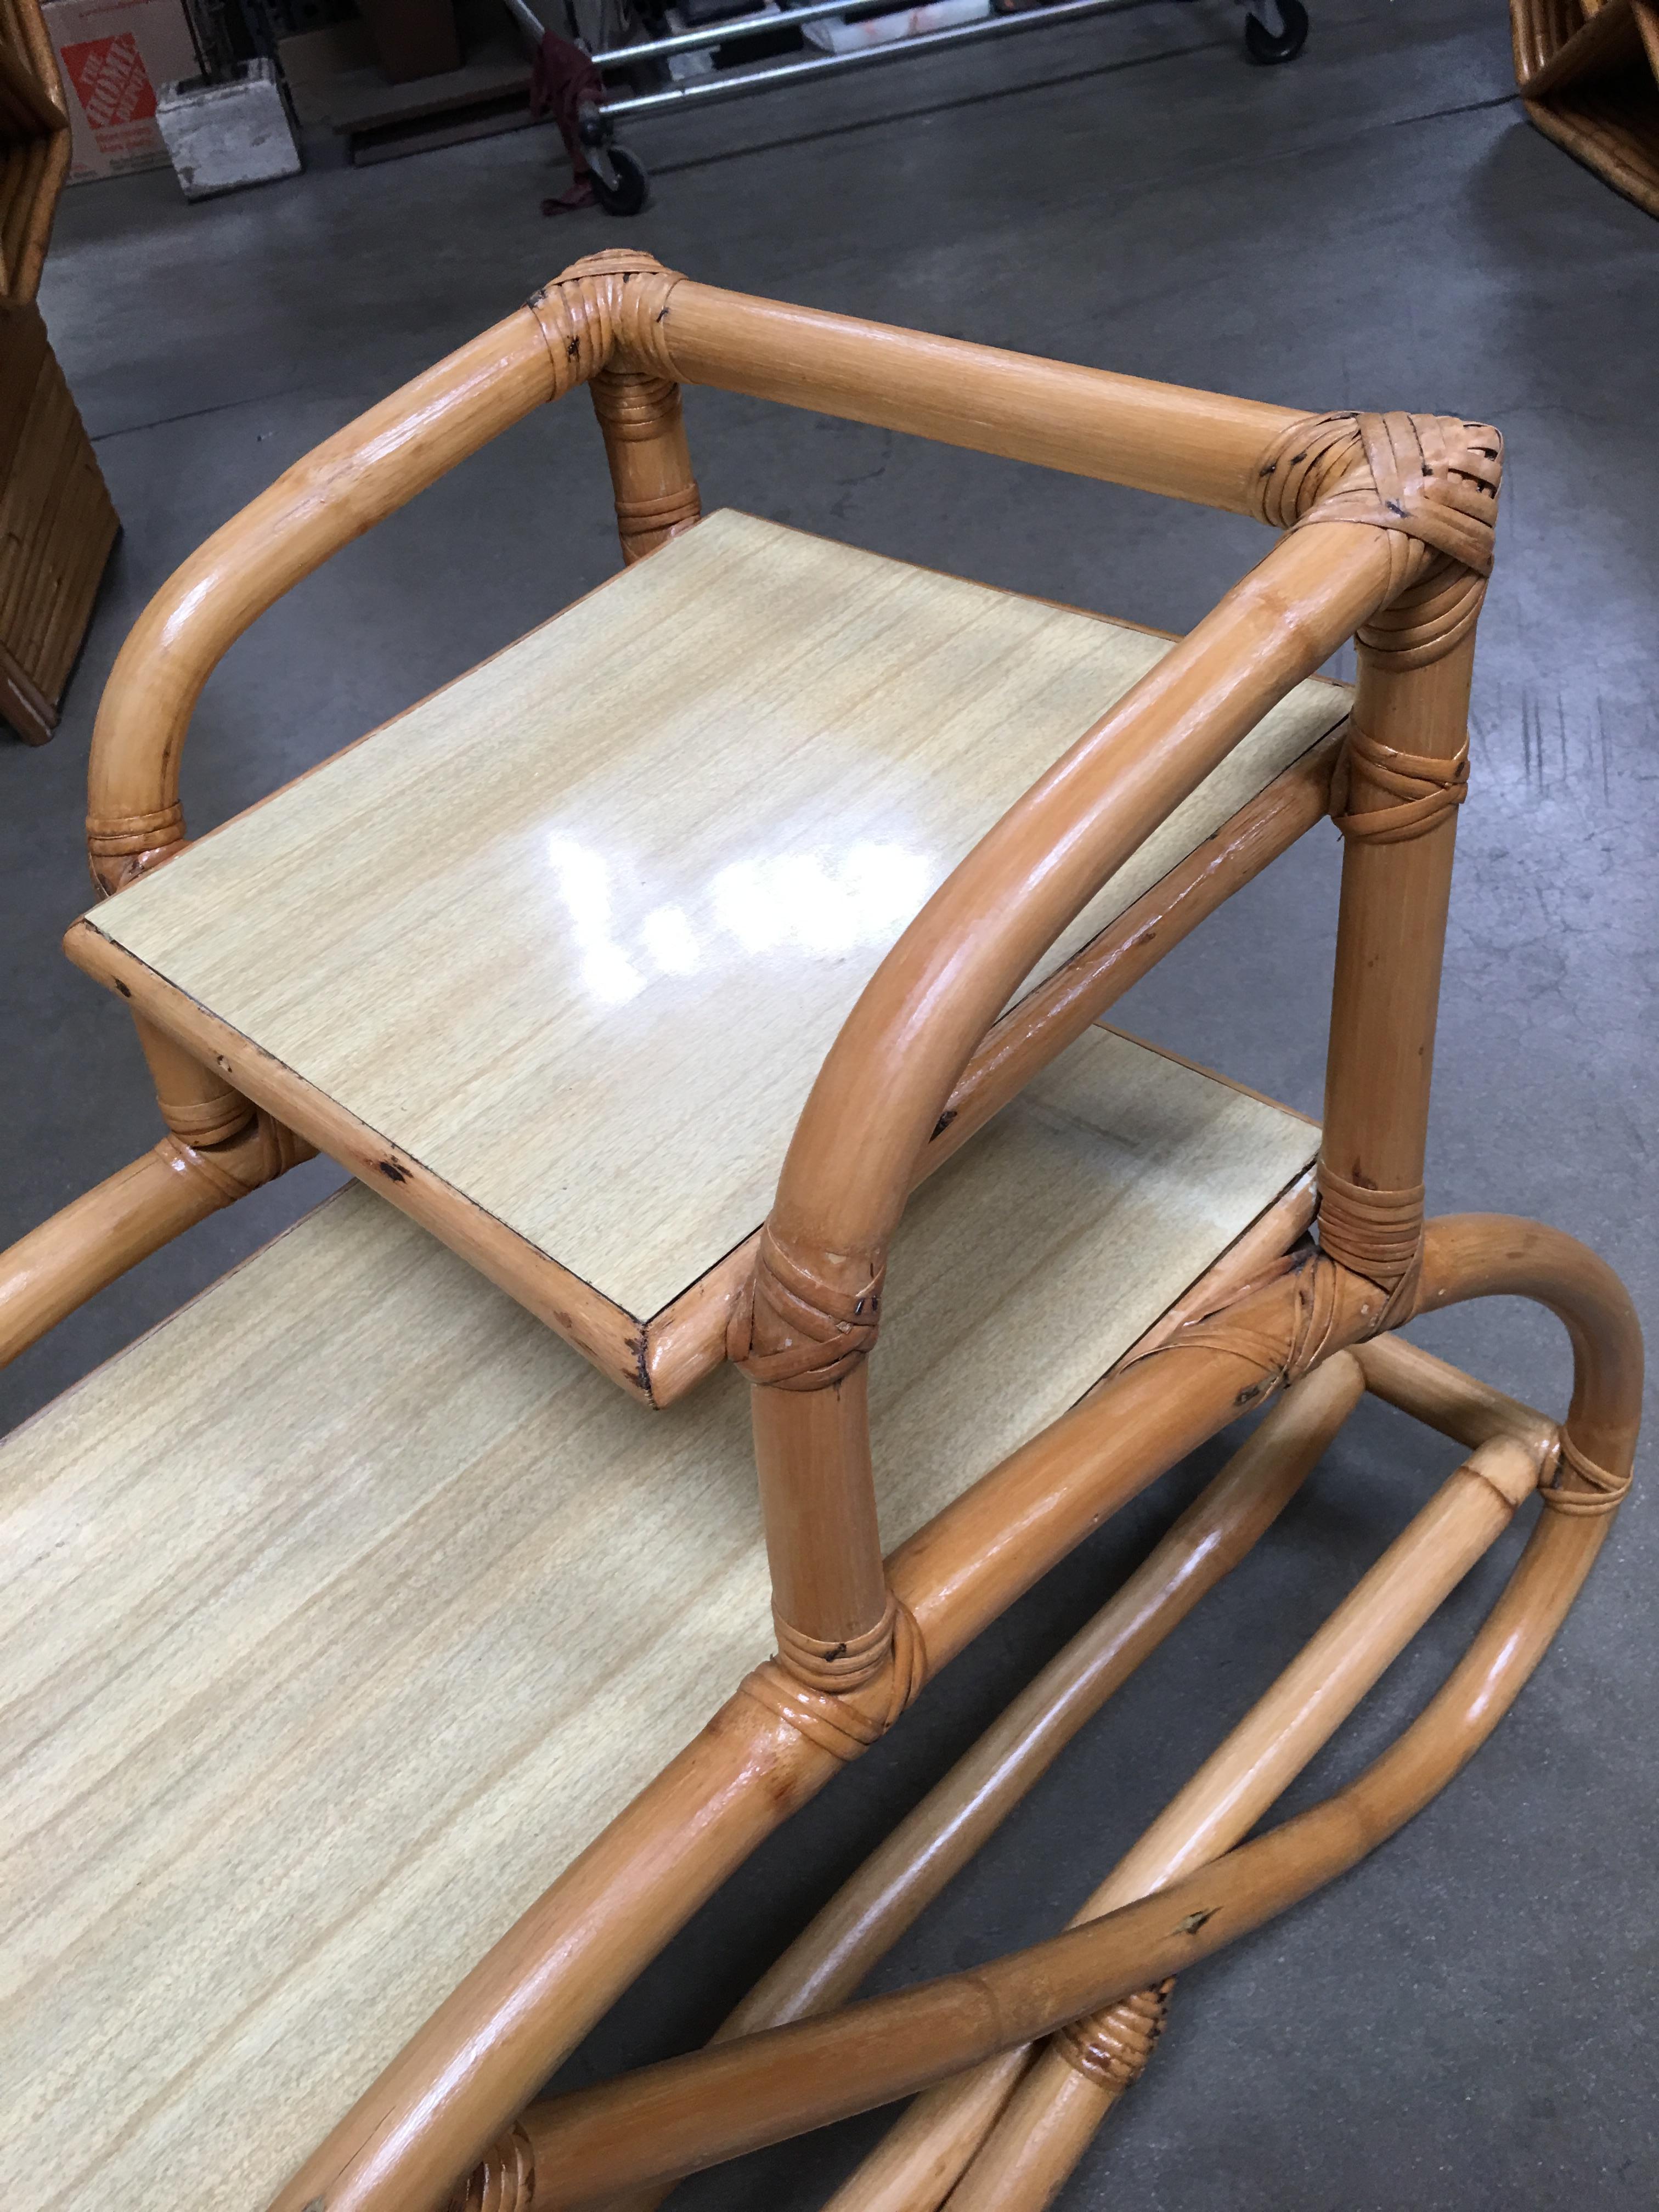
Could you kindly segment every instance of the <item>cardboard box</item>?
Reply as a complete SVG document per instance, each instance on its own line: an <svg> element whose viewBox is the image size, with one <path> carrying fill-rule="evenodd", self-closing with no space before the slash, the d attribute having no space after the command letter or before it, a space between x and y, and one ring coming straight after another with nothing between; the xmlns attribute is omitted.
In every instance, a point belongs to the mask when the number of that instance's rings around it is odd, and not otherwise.
<svg viewBox="0 0 1659 2212"><path fill-rule="evenodd" d="M349 19L279 40L276 49L277 64L296 119L302 125L324 125L334 121L334 100L343 88L343 80L368 70L379 75L366 25L359 20Z"/></svg>
<svg viewBox="0 0 1659 2212"><path fill-rule="evenodd" d="M41 11L59 64L71 128L71 183L167 165L169 158L155 119L156 88L195 75L198 64L180 0L48 0Z"/></svg>
<svg viewBox="0 0 1659 2212"><path fill-rule="evenodd" d="M163 86L157 99L157 122L185 198L192 200L296 173L302 164L273 63L260 57L239 65L234 77L222 83L186 82Z"/></svg>

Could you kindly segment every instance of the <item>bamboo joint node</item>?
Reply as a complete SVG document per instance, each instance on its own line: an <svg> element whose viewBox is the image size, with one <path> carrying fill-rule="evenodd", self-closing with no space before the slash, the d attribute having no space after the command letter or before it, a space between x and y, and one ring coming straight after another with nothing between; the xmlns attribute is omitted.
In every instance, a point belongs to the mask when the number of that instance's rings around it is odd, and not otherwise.
<svg viewBox="0 0 1659 2212"><path fill-rule="evenodd" d="M701 494L686 455L680 387L672 378L612 362L593 376L589 389L611 459L619 535L626 562L631 565L702 518Z"/></svg>
<svg viewBox="0 0 1659 2212"><path fill-rule="evenodd" d="M101 895L109 896L182 850L187 841L182 806L175 801L161 808L145 812L100 817L88 816L86 825L87 848L93 883Z"/></svg>
<svg viewBox="0 0 1659 2212"><path fill-rule="evenodd" d="M917 1636L915 1623L901 1601L890 1590L882 1619L870 1631L836 1642L812 1637L787 1622L774 1607L774 1623L778 1639L778 1662L794 1678L810 1688L836 1694L860 1688L881 1674L900 1635Z"/></svg>
<svg viewBox="0 0 1659 2212"><path fill-rule="evenodd" d="M1469 758L1468 739L1449 760L1406 752L1382 743L1351 723L1331 783L1330 812L1344 839L1378 844L1395 844L1424 836L1453 815L1468 797ZM1370 802L1351 811L1356 781Z"/></svg>
<svg viewBox="0 0 1659 2212"><path fill-rule="evenodd" d="M678 384L667 376L610 365L593 375L591 395L597 413L616 437L629 442L645 442L655 438L683 411Z"/></svg>
<svg viewBox="0 0 1659 2212"><path fill-rule="evenodd" d="M172 1139L193 1158L208 1149L226 1146L234 1139L245 1140L258 1131L260 1115L251 1101L228 1085L211 1085L209 1097L196 1098L169 1095L158 1090L157 1103Z"/></svg>
<svg viewBox="0 0 1659 2212"><path fill-rule="evenodd" d="M479 2165L456 2188L449 2200L447 2212L531 2212L535 2193L535 2167L533 2146L521 2128L516 2125L490 2146Z"/></svg>
<svg viewBox="0 0 1659 2212"><path fill-rule="evenodd" d="M651 550L702 517L700 489L694 480L689 486L651 497L637 498L618 495L615 501L619 534L626 557L631 559Z"/></svg>
<svg viewBox="0 0 1659 2212"><path fill-rule="evenodd" d="M1628 1470L1621 1476L1599 1466L1580 1449L1564 1430L1561 1437L1560 1458L1553 1481L1540 1492L1545 1504L1559 1513L1578 1517L1604 1515L1614 1512L1630 1490L1632 1475ZM1569 1477L1577 1479L1577 1486L1568 1487Z"/></svg>
<svg viewBox="0 0 1659 2212"><path fill-rule="evenodd" d="M768 1224L760 1238L754 1270L734 1304L727 1330L726 1357L755 1383L793 1391L821 1389L840 1381L874 1347L885 1261L854 1267L859 1279L848 1287L833 1282L802 1253L787 1248Z"/></svg>
<svg viewBox="0 0 1659 2212"><path fill-rule="evenodd" d="M1287 531L1329 523L1368 524L1389 533L1395 584L1383 609L1358 633L1362 644L1393 669L1418 667L1438 659L1467 635L1477 617L1492 563L1503 449L1501 435L1489 425L1435 415L1346 410L1304 418L1279 434L1259 466L1258 514L1270 526ZM1414 545L1425 547L1432 557L1420 574L1410 557Z"/></svg>
<svg viewBox="0 0 1659 2212"><path fill-rule="evenodd" d="M1401 1286L1410 1284L1413 1291L1421 1259L1425 1192L1424 1184L1392 1188L1370 1188L1340 1174L1322 1156L1316 1169L1319 1199L1318 1231L1321 1248L1337 1261L1372 1280L1402 1302L1408 1294ZM1388 1327L1410 1316L1407 1310L1379 1325Z"/></svg>
<svg viewBox="0 0 1659 2212"><path fill-rule="evenodd" d="M844 1761L854 1758L884 1735L920 1693L927 1678L927 1654L920 1629L908 1607L890 1591L887 1608L877 1629L841 1647L827 1647L779 1621L780 1656L752 1671L741 1686L741 1691L813 1743ZM805 1665L813 1668L812 1678L805 1680L796 1670ZM837 1673L842 1652L850 1664Z"/></svg>
<svg viewBox="0 0 1659 2212"><path fill-rule="evenodd" d="M1060 2053L1076 2071L1121 2094L1138 2082L1167 2024L1169 1999L1176 1981L1172 1976L1153 1986L1137 1992L1103 2010L1067 2025L1054 2039Z"/></svg>
<svg viewBox="0 0 1659 2212"><path fill-rule="evenodd" d="M686 487L649 496L617 498L615 504L620 524L633 526L635 536L647 531L665 537L701 518L700 489L695 483Z"/></svg>

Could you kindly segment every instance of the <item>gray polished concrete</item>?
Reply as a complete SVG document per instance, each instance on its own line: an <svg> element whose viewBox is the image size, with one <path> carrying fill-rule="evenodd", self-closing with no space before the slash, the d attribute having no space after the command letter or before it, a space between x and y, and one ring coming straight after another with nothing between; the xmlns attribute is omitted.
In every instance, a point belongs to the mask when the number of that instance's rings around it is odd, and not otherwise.
<svg viewBox="0 0 1659 2212"><path fill-rule="evenodd" d="M1246 68L1224 0L1155 0L1119 17L635 131L658 202L638 222L539 216L550 142L528 133L358 173L328 167L259 192L189 209L163 174L81 190L64 201L43 302L126 526L58 738L41 754L0 743L7 861L0 1235L17 1234L152 1141L157 1127L141 1060L115 1006L58 956L59 933L86 901L79 832L88 736L97 694L125 628L173 564L292 459L580 253L628 238L708 280L1139 373L1316 407L1403 405L1490 417L1510 440L1498 570L1484 625L1436 1087L1429 1205L1533 1213L1591 1240L1655 1310L1654 605L1659 582L1659 228L1528 128L1513 99L1499 0L1319 0L1304 59L1278 72ZM1377 1859L1186 1981L1155 2067L1097 2143L1063 2202L1158 2212L1575 2212L1659 2199L1659 2072L1650 2026L1659 1911L1654 1601L1659 1509L1639 1488L1579 1610L1521 1705L1467 1776ZM231 653L198 712L184 781L192 823L216 821L463 669L610 571L615 549L592 416L580 402L527 422L297 591ZM1123 1692L876 1978L881 1988L968 1965L1053 1931L1332 1605L1455 1455L1382 1409L1365 1408L1259 1555ZM925 562L1172 627L1191 623L1262 548L1253 526L716 395L687 407L704 495ZM617 2008L567 2069L577 2080L691 2044L1166 1524L1219 1448L1124 1513L943 1676L921 1713L765 1849ZM1116 1018L1316 1112L1338 849L1320 832L1176 954ZM16 1364L0 1391L5 1418L23 1416L319 1197L334 1171L316 1164L148 1262ZM1288 1801L1304 1803L1358 1767L1435 1685L1503 1577L1513 1540L1477 1572ZM1539 1403L1560 1405L1566 1365L1553 1324L1508 1304L1445 1316L1425 1339ZM813 2205L878 2130L872 2118L702 2179L684 2202L753 2210Z"/></svg>

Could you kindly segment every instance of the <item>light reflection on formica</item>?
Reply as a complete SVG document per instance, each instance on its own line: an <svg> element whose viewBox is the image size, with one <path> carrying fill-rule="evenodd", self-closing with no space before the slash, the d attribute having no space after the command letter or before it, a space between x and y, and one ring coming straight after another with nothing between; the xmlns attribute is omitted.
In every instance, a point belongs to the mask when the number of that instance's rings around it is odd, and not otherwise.
<svg viewBox="0 0 1659 2212"><path fill-rule="evenodd" d="M788 951L810 958L833 958L860 947L883 947L892 941L924 902L942 872L939 863L902 845L860 840L839 854L823 848L744 858L725 866L703 885L674 902L653 905L636 919L618 915L612 865L593 848L566 836L552 836L546 854L580 962L580 981L592 1000L606 1006L626 1005L659 977L684 978L763 954Z"/></svg>

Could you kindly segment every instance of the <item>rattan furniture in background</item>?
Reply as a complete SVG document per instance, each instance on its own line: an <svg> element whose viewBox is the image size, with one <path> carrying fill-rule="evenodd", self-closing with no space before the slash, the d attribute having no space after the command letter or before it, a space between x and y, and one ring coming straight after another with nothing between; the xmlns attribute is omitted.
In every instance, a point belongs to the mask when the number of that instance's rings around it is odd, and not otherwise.
<svg viewBox="0 0 1659 2212"><path fill-rule="evenodd" d="M61 702L118 527L92 447L50 344L35 301L56 209L70 164L70 138L56 64L38 0L0 0L0 716L29 743L45 743L56 726Z"/></svg>
<svg viewBox="0 0 1659 2212"><path fill-rule="evenodd" d="M1659 215L1659 6L1652 0L1510 0L1516 78L1529 116L1538 128L1650 214Z"/></svg>
<svg viewBox="0 0 1659 2212"><path fill-rule="evenodd" d="M0 303L9 309L29 304L35 297L58 201L68 173L70 157L70 129L55 59L38 0L0 0Z"/></svg>
<svg viewBox="0 0 1659 2212"><path fill-rule="evenodd" d="M1501 445L1486 425L1411 414L1304 416L712 290L628 251L593 257L298 465L183 567L134 628L99 716L87 834L103 900L66 943L137 1018L167 1134L0 1260L0 1346L16 1352L149 1251L319 1147L359 1182L36 1419L1 1451L10 1775L0 2067L16 2090L0 2142L0 2184L14 2212L108 2200L135 2212L404 2212L657 2203L675 2176L854 2112L925 2091L836 2202L839 2212L1045 2204L1154 2045L1176 1975L1354 1864L1448 1784L1514 1700L1584 1581L1631 1479L1643 1355L1630 1301L1606 1266L1563 1231L1502 1216L1424 1217L1425 1121L1475 626L1493 548ZM293 583L520 415L587 384L609 454L626 572L483 667L216 833L189 842L177 780L195 699L226 648ZM1446 1434L1465 1455L1317 1637L1051 1942L921 1988L849 2005L860 1979L1100 1705L1272 1522L1367 1390ZM703 382L1255 516L1281 535L1209 617L1174 641L719 514L702 520L679 388ZM710 2048L568 2096L537 2098L560 2059L755 1845L908 1712L940 1668L1114 1510L1209 1437L1260 1407L1261 1421L1152 1555L789 1949ZM1100 1024L1118 994L1329 810L1346 842L1323 1127ZM1397 1742L1346 1790L1243 1840L1453 1586L1523 1507L1535 1516L1519 1566L1459 1666ZM1505 1397L1397 1334L1417 1315L1493 1294L1538 1300L1568 1329L1576 1387L1560 1421ZM1357 635L1352 695L1316 672Z"/></svg>

